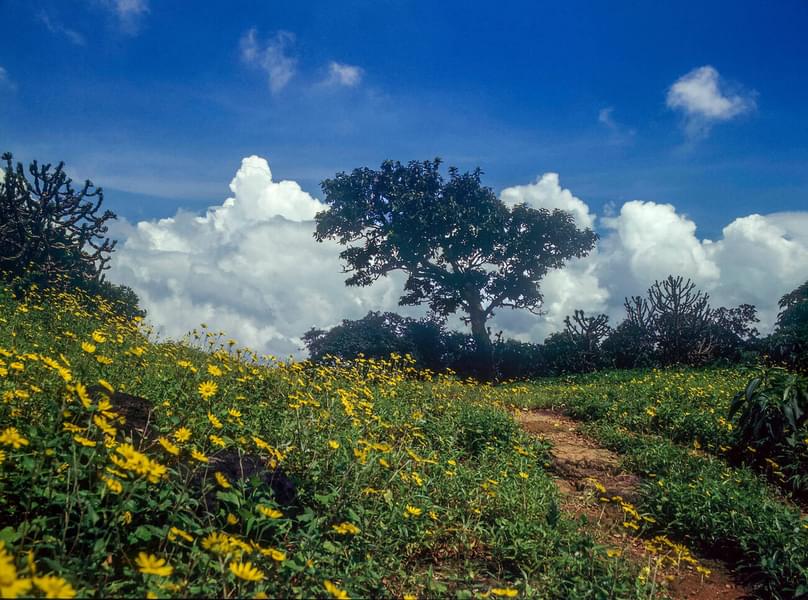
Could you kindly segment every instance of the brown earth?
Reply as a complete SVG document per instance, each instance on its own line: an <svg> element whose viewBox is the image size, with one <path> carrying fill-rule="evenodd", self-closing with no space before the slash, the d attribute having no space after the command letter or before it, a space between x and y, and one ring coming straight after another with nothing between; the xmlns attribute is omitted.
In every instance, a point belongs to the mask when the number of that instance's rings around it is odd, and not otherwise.
<svg viewBox="0 0 808 600"><path fill-rule="evenodd" d="M623 524L634 521L624 507L633 507L640 478L620 469L620 457L580 433L574 420L552 410L517 411L516 417L526 431L551 442L553 459L552 470L562 497L562 508L566 514L581 521L584 528L613 555L623 555L642 567L647 567L646 577L673 598L705 600L728 600L750 597L749 592L733 578L732 572L726 564L701 557L695 553L653 538L655 536L642 537L631 527ZM710 570L708 575L698 572L697 567ZM659 556L667 556L660 566Z"/></svg>

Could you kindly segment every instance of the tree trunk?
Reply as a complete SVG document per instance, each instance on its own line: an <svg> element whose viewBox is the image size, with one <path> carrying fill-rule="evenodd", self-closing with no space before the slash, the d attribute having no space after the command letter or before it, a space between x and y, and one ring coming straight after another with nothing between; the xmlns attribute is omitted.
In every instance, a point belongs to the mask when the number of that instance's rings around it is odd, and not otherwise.
<svg viewBox="0 0 808 600"><path fill-rule="evenodd" d="M473 340L474 340L476 349L476 367L480 380L485 381L490 381L494 379L495 373L493 357L493 347L486 326L486 317L479 301L470 307L469 314Z"/></svg>

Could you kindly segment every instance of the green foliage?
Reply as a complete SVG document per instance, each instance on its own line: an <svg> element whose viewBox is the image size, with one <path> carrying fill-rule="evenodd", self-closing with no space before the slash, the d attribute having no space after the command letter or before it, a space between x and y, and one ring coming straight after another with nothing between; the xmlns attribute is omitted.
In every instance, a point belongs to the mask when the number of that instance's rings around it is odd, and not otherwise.
<svg viewBox="0 0 808 600"><path fill-rule="evenodd" d="M760 374L750 379L745 389L737 393L730 408L729 417L737 416L737 428L735 438L735 450L737 455L752 463L760 464L765 462L776 464L776 472L797 491L808 493L808 454L803 448L808 442L808 378L779 369L766 369Z"/></svg>
<svg viewBox="0 0 808 600"><path fill-rule="evenodd" d="M808 281L779 299L779 306L781 310L778 316L775 332L765 340L763 345L771 361L785 366L790 369L808 374Z"/></svg>
<svg viewBox="0 0 808 600"><path fill-rule="evenodd" d="M458 428L458 444L468 456L475 457L479 456L484 449L503 448L513 445L518 436L518 426L510 416L494 407L482 405L465 405L459 410L457 422Z"/></svg>
<svg viewBox="0 0 808 600"><path fill-rule="evenodd" d="M440 173L440 160L403 164L396 161L384 161L379 170L355 169L351 174L341 173L321 183L329 210L317 214L316 240L334 239L348 247L339 254L351 275L345 282L349 285L368 285L395 270L406 272L407 280L399 303L405 305L428 304L433 313L441 317L462 311L471 327L478 353L479 367L484 376L493 377L492 349L486 322L499 307L523 308L537 312L542 302L539 283L549 270L562 267L569 258L585 256L593 247L597 236L590 229L578 230L571 214L560 210L533 209L524 204L509 208L489 188L482 185L480 169L462 175L452 167L447 181Z"/></svg>

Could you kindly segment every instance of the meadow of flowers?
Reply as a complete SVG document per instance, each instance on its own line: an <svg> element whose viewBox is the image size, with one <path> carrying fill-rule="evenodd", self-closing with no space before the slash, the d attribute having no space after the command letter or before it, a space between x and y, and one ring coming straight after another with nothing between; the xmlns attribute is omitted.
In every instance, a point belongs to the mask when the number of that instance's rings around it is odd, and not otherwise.
<svg viewBox="0 0 808 600"><path fill-rule="evenodd" d="M33 290L22 301L0 286L0 593L3 597L142 596L424 597L451 594L461 597L647 597L649 586L637 569L594 542L560 511L558 491L547 473L548 447L520 430L505 406L528 402L529 386L486 386L416 371L405 357L319 366L264 358L203 326L180 342L159 342L140 320L120 317L107 302L80 294Z"/></svg>

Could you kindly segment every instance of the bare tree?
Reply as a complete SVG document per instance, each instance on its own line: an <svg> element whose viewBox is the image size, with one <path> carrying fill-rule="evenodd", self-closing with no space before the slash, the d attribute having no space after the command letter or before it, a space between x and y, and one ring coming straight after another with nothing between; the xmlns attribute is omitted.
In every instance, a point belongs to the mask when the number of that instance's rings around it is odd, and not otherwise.
<svg viewBox="0 0 808 600"><path fill-rule="evenodd" d="M566 334L574 344L581 371L588 371L593 370L598 367L601 343L612 331L608 324L608 316L604 314L599 314L592 316L586 316L583 310L575 310L573 315L565 317Z"/></svg>
<svg viewBox="0 0 808 600"><path fill-rule="evenodd" d="M102 273L106 269L116 242L104 236L108 229L106 222L116 216L109 210L99 213L103 200L103 192L88 180L78 191L73 188L72 181L64 171L64 163L60 162L53 170L51 164L39 165L35 160L28 167L29 180L21 163L13 166L11 153L6 153L1 157L6 164L0 186L0 271L12 276L21 276L35 271L51 281L60 276L87 281L103 281Z"/></svg>
<svg viewBox="0 0 808 600"><path fill-rule="evenodd" d="M627 322L642 336L653 345L658 360L664 364L687 363L699 363L708 360L711 355L712 347L711 326L713 322L713 310L709 304L709 295L696 289L696 285L689 279L685 280L682 276L669 276L662 281L655 281L648 290L646 298L636 296L626 299L624 304L627 312Z"/></svg>

